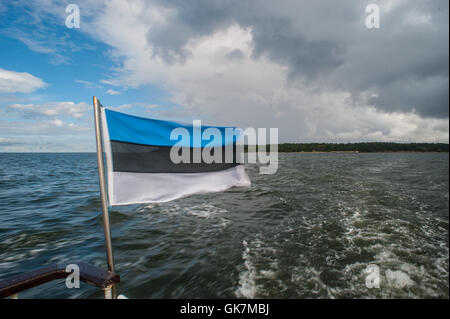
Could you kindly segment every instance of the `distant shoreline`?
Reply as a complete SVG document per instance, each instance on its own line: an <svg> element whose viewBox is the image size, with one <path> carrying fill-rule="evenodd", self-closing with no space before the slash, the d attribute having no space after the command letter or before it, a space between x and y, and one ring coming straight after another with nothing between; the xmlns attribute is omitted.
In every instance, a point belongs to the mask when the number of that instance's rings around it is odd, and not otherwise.
<svg viewBox="0 0 450 319"><path fill-rule="evenodd" d="M445 143L398 143L376 142L367 142L365 143L284 143L278 144L278 152L281 153L328 154L347 154L370 153L449 153L449 144ZM0 151L0 154L8 154L15 153L19 154L28 153L43 153L54 154L65 153L70 154L91 153L95 153L95 151L87 152L63 152L48 151L32 152L8 152ZM270 145L264 145L266 151L270 151ZM244 150L248 151L249 146L245 145Z"/></svg>
<svg viewBox="0 0 450 319"><path fill-rule="evenodd" d="M291 152L281 152L280 150L280 153L286 153L305 154L358 154L362 152L356 151L309 151Z"/></svg>
<svg viewBox="0 0 450 319"><path fill-rule="evenodd" d="M306 154L359 154L382 153L450 153L447 151L373 151L369 152L349 151L298 151L300 152L292 151L282 151L278 150L278 153ZM0 152L0 154L96 154L96 152L66 152L61 152ZM268 147L266 151L271 151ZM246 153L249 153L249 151L245 150Z"/></svg>
<svg viewBox="0 0 450 319"><path fill-rule="evenodd" d="M377 151L369 152L349 151L333 151L325 152L327 151L313 152L314 151L307 152L303 152L303 151L299 152L279 151L279 153L283 153L304 154L359 154L380 153L448 153L450 152L442 151Z"/></svg>
<svg viewBox="0 0 450 319"><path fill-rule="evenodd" d="M449 144L441 143L399 143L377 142L370 142L368 143L286 143L278 144L278 152L283 153L327 153L346 154L369 153L377 153L414 152L422 153L427 152L432 152L449 153ZM266 150L269 150L269 145L265 145ZM247 151L248 146L244 147Z"/></svg>
<svg viewBox="0 0 450 319"><path fill-rule="evenodd" d="M317 152L307 151L309 152L303 151L298 152L284 151L278 151L278 153L282 153L301 154L369 154L373 153L371 154L379 153L377 154L386 153L437 153L448 153L450 152L442 151L376 151L368 152L348 151L328 151L330 152L324 151Z"/></svg>
<svg viewBox="0 0 450 319"><path fill-rule="evenodd" d="M450 153L447 151L373 151L369 152L349 151L315 151L317 152L309 151L302 151L298 152L286 151L278 151L278 153L306 154L359 154L382 153ZM0 152L0 154L96 154L96 152L66 152L61 152ZM249 151L244 151L247 153Z"/></svg>

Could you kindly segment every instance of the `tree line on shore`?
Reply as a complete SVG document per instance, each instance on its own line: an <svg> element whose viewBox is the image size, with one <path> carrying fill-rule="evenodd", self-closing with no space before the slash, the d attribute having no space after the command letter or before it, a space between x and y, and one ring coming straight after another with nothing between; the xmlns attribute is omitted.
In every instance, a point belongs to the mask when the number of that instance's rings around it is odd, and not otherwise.
<svg viewBox="0 0 450 319"><path fill-rule="evenodd" d="M363 153L374 152L449 152L449 144L441 143L401 143L379 142L365 142L363 143L286 143L278 144L278 151L281 152L359 152ZM266 149L268 152L269 148L267 144ZM247 144L245 149L248 150Z"/></svg>

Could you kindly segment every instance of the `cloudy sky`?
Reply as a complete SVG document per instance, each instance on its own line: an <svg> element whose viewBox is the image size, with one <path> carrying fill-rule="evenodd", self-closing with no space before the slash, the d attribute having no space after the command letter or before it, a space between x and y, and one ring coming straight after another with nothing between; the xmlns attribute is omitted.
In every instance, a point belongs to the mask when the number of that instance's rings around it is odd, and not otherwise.
<svg viewBox="0 0 450 319"><path fill-rule="evenodd" d="M208 124L278 128L280 142L356 142L360 141L449 142L449 2L445 0L324 1L300 0L267 1L263 0L198 0L112 1L72 0L10 1L0 0L0 151L95 151L92 111L92 95L98 96L103 105L116 108L121 111L148 117L187 121L199 119ZM70 2L79 6L81 19L79 28L67 28L65 8ZM366 5L376 3L380 9L380 28L367 29L365 22L367 16Z"/></svg>

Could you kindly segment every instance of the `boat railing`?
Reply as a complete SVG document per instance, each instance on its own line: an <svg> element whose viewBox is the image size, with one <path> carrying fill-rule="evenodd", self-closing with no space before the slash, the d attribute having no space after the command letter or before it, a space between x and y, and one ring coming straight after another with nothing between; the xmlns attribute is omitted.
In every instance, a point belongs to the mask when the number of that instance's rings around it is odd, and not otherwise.
<svg viewBox="0 0 450 319"><path fill-rule="evenodd" d="M79 263L57 264L40 268L36 270L20 274L0 281L0 298L4 298L9 297L13 299L17 299L19 293L42 284L58 279L66 278L73 273L68 265L74 265L78 266L79 272L79 280L80 280L103 290L105 295L105 299L113 299L113 286L119 282L120 282L120 276L111 272L86 263L81 262Z"/></svg>

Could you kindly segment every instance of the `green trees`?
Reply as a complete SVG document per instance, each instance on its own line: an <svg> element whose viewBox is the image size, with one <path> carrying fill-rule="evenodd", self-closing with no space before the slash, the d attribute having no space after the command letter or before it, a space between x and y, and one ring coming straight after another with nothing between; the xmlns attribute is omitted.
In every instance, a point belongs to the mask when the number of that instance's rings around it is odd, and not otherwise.
<svg viewBox="0 0 450 319"><path fill-rule="evenodd" d="M397 143L375 142L367 142L365 143L283 143L278 145L278 151L281 152L365 152L363 153L372 152L449 152L449 144L439 143ZM265 148L268 152L269 147Z"/></svg>

